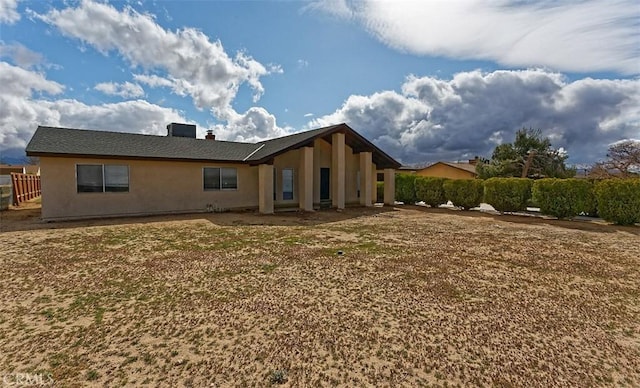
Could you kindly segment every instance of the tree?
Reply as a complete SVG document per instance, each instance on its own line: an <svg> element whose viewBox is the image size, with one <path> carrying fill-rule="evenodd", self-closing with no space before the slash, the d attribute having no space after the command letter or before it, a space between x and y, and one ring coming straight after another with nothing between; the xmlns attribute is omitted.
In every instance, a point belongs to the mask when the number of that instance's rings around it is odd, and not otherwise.
<svg viewBox="0 0 640 388"><path fill-rule="evenodd" d="M607 156L607 160L595 164L591 169L589 176L597 178L608 178L616 176L624 178L637 177L640 173L640 141L634 140L625 140L611 145L608 149Z"/></svg>
<svg viewBox="0 0 640 388"><path fill-rule="evenodd" d="M524 171L526 177L537 178L551 177L556 178L567 178L575 175L575 170L566 167L565 162L568 156L564 151L553 149L550 139L542 136L541 129L524 128L517 131L514 143L499 144L494 150L491 159L486 163L479 163L476 168L479 177L483 179L494 177L521 177Z"/></svg>

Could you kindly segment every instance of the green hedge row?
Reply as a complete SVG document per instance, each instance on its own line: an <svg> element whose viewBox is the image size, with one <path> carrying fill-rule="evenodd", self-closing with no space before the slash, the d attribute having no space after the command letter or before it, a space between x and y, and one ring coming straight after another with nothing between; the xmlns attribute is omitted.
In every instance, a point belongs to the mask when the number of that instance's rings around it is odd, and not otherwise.
<svg viewBox="0 0 640 388"><path fill-rule="evenodd" d="M444 178L425 177L408 174L396 174L396 199L407 204L423 201L429 206L436 207L449 201L465 210L479 206L481 202L488 203L500 212L512 212L526 210L527 205L533 203L540 207L541 213L561 218L572 218L579 215L599 216L608 221L623 225L630 225L640 222L640 178L628 179L609 179L597 182L584 179L560 179L550 178L533 181L525 178L491 178L485 181L479 179L463 180L452 180Z"/></svg>
<svg viewBox="0 0 640 388"><path fill-rule="evenodd" d="M581 214L593 216L599 216L608 221L622 225L632 225L640 222L640 179L607 179L595 183L584 179L543 179L536 181L533 185L533 200L540 205L541 213L555 216L559 218L571 218Z"/></svg>
<svg viewBox="0 0 640 388"><path fill-rule="evenodd" d="M480 206L483 200L484 192L484 188L483 181L478 179L458 179L445 181L443 185L446 198L452 202L454 206L460 207L466 210Z"/></svg>
<svg viewBox="0 0 640 388"><path fill-rule="evenodd" d="M606 220L621 225L632 225L635 223L640 223L640 178L632 179L608 179L596 183L594 190L597 203L598 212L601 217Z"/></svg>
<svg viewBox="0 0 640 388"><path fill-rule="evenodd" d="M395 179L395 197L396 201L400 201L406 204L413 204L417 201L416 197L415 182L417 176L412 174L396 174Z"/></svg>
<svg viewBox="0 0 640 388"><path fill-rule="evenodd" d="M443 186L444 182L448 179L444 178L418 176L415 181L415 189L417 201L424 201L428 206L435 207L447 202Z"/></svg>
<svg viewBox="0 0 640 388"><path fill-rule="evenodd" d="M554 216L560 218L572 218L581 214L590 215L594 216L597 212L596 207L596 200L593 191L593 183L584 179L565 179L550 178L534 181L532 191L533 200L540 208L541 213Z"/></svg>
<svg viewBox="0 0 640 388"><path fill-rule="evenodd" d="M383 203L384 201L384 182L377 182L376 185L376 202L379 203Z"/></svg>
<svg viewBox="0 0 640 388"><path fill-rule="evenodd" d="M526 210L527 203L531 197L531 192L532 180L525 178L489 178L484 183L484 201L494 207L497 211L504 212L512 212Z"/></svg>

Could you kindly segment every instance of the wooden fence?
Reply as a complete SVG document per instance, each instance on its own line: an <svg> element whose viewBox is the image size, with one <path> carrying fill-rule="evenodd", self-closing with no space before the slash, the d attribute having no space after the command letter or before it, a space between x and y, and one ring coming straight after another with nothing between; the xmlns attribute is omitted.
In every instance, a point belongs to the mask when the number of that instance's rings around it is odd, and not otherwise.
<svg viewBox="0 0 640 388"><path fill-rule="evenodd" d="M18 206L23 203L30 200L41 196L41 181L40 176L18 173L11 173L11 177L13 189L13 202L14 206Z"/></svg>

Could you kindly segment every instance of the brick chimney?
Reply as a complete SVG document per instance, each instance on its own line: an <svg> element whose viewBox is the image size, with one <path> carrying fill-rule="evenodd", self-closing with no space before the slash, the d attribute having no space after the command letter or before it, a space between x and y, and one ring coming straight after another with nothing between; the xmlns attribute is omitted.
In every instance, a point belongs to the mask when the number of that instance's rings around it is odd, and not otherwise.
<svg viewBox="0 0 640 388"><path fill-rule="evenodd" d="M213 134L213 130L207 130L207 135L206 133L205 139L210 140L215 140L215 135Z"/></svg>

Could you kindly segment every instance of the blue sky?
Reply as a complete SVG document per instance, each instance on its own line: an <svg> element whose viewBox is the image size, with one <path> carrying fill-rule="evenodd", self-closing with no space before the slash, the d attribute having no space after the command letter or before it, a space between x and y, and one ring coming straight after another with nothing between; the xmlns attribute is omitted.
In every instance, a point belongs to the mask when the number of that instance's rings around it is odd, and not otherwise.
<svg viewBox="0 0 640 388"><path fill-rule="evenodd" d="M513 141L515 131L523 127L541 128L556 147L566 149L572 163L591 163L603 157L609 144L640 135L640 5L635 1L620 0L552 1L529 2L502 0L395 2L346 1L294 2L256 1L122 1L114 2L76 1L57 2L0 0L0 81L4 86L0 91L0 151L5 159L23 157L24 147L39 124L142 133L164 134L166 124L172 121L197 123L200 137L210 128L223 140L254 141L344 121L405 164L423 164L439 160L462 160L478 155L488 157L497 143Z"/></svg>

